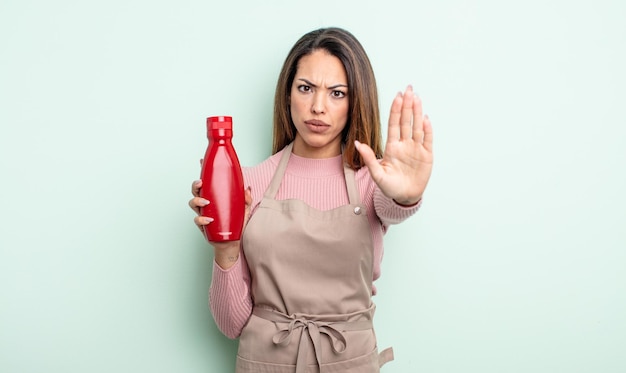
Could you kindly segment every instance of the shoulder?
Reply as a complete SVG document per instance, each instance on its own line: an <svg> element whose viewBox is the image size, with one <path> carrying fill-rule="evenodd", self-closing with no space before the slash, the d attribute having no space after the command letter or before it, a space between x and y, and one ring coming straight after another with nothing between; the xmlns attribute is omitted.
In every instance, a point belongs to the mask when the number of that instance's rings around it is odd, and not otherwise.
<svg viewBox="0 0 626 373"><path fill-rule="evenodd" d="M355 170L355 180L361 196L362 202L366 205L372 206L374 198L375 193L378 188L376 184L372 178L368 168L365 166Z"/></svg>
<svg viewBox="0 0 626 373"><path fill-rule="evenodd" d="M277 167L283 152L283 149L277 153L270 156L260 163L254 166L248 167L242 167L242 172L246 183L253 182L260 178L262 179L266 177L268 173L272 176Z"/></svg>
<svg viewBox="0 0 626 373"><path fill-rule="evenodd" d="M360 188L364 188L369 190L372 189L376 188L376 184L372 178L368 168L364 166L354 171L355 173L355 178Z"/></svg>
<svg viewBox="0 0 626 373"><path fill-rule="evenodd" d="M260 163L254 166L248 167L242 167L242 172L244 176L244 179L249 180L259 176L266 172L268 170L272 170L276 168L277 164L273 158L276 156L271 156L266 159Z"/></svg>
<svg viewBox="0 0 626 373"><path fill-rule="evenodd" d="M251 188L253 200L253 206L259 203L273 176L279 163L282 151L269 157L257 165L250 167L242 167L242 171L244 179L245 188Z"/></svg>

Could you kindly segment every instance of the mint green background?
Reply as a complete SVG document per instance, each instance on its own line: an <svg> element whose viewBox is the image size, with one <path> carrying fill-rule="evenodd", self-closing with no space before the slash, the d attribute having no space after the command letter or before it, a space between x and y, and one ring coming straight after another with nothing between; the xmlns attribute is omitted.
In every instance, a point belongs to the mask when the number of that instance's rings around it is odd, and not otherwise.
<svg viewBox="0 0 626 373"><path fill-rule="evenodd" d="M232 372L237 345L218 332L207 307L212 252L194 226L187 202L206 144L203 119L210 115L234 115L236 130L235 144L243 164L252 165L269 155L273 91L278 71L289 48L300 35L316 27L336 25L350 29L366 46L378 78L384 122L393 95L411 82L422 96L435 128L436 167L420 214L388 232L382 278L378 282L376 329L381 347L393 345L397 357L383 372L626 372L626 146L626 5L620 1L326 1L153 1L3 0L0 4L0 332L0 372Z"/></svg>

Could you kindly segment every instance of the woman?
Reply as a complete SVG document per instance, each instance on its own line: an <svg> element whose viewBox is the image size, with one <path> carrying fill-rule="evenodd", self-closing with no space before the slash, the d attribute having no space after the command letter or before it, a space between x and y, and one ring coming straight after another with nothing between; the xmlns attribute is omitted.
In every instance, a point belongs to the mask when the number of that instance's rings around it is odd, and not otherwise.
<svg viewBox="0 0 626 373"><path fill-rule="evenodd" d="M417 211L432 170L432 127L411 87L396 96L391 107L387 142L383 154L375 77L368 58L360 43L347 31L337 28L314 30L303 36L288 54L278 80L275 99L273 155L257 166L243 169L246 186L247 219L242 242L214 243L215 259L210 294L210 306L217 325L227 337L240 338L236 372L245 372L378 372L381 365L392 358L390 349L378 354L372 322L375 307L371 297L377 292L372 282L379 277L383 250L382 237L388 226L403 221ZM200 180L192 184L193 197L188 204L196 211L211 202L199 197ZM211 223L211 217L196 216L194 220L198 228Z"/></svg>

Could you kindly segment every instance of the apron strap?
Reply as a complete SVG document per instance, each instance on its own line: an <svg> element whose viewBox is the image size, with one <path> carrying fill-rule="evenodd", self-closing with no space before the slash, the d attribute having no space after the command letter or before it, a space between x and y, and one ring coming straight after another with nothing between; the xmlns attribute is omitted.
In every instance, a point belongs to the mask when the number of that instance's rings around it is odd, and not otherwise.
<svg viewBox="0 0 626 373"><path fill-rule="evenodd" d="M360 196L356 185L355 174L354 170L347 165L344 165L344 173L349 200L350 205L360 205Z"/></svg>
<svg viewBox="0 0 626 373"><path fill-rule="evenodd" d="M270 184L264 194L264 198L274 199L281 184L292 150L293 146L293 142L284 148L284 151L279 164L270 183Z"/></svg>
<svg viewBox="0 0 626 373"><path fill-rule="evenodd" d="M381 367L388 362L389 362L395 359L394 358L393 349L390 347L379 353L379 367Z"/></svg>

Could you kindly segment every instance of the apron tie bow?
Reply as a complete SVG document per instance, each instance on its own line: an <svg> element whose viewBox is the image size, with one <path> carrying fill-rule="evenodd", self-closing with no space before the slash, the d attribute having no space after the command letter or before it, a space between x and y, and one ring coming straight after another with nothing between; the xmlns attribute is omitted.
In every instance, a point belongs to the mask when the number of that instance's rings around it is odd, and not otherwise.
<svg viewBox="0 0 626 373"><path fill-rule="evenodd" d="M254 314L264 319L275 322L280 329L272 338L273 343L278 346L285 347L289 345L294 331L298 329L302 329L297 353L296 366L296 373L304 373L307 366L309 347L312 343L317 365L322 373L322 364L321 347L322 333L329 339L332 350L336 353L341 354L347 349L347 341L344 335L345 330L366 330L372 328L372 320L328 322L309 319L292 315L286 315L277 312L259 308L254 308Z"/></svg>
<svg viewBox="0 0 626 373"><path fill-rule="evenodd" d="M296 370L297 373L304 372L306 368L308 357L309 344L312 343L317 363L321 370L322 357L321 354L321 342L322 334L326 335L329 339L332 348L335 353L340 353L344 352L347 346L347 342L343 332L336 328L330 323L308 320L300 318L294 318L283 328L276 333L273 338L273 344L285 347L290 343L293 332L297 329L302 329L298 348Z"/></svg>

